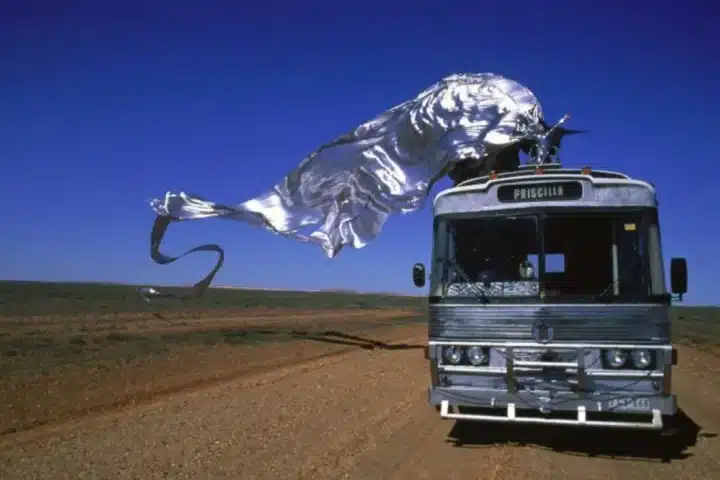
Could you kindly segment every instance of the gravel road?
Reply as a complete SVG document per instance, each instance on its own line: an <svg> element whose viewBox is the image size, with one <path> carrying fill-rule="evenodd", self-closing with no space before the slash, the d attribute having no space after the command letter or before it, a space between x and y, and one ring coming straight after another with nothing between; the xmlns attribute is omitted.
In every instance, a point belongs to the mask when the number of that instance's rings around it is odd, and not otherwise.
<svg viewBox="0 0 720 480"><path fill-rule="evenodd" d="M429 373L421 348L426 340L426 327L415 325L374 333L373 338L387 343L373 349L351 348L323 358L295 361L292 344L287 345L287 361L268 372L253 372L191 391L169 395L151 403L8 435L0 439L0 479L118 478L123 479L185 478L190 479L321 478L384 479L476 478L541 479L720 478L720 379L720 358L710 353L682 346L674 384L684 415L676 435L661 439L657 434L600 432L585 430L456 423L442 420L425 401Z"/></svg>

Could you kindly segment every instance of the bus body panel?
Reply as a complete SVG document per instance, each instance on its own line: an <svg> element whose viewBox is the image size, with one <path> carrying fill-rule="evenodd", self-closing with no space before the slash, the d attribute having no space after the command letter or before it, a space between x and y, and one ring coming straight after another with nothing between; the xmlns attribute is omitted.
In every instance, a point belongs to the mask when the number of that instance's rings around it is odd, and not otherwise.
<svg viewBox="0 0 720 480"><path fill-rule="evenodd" d="M429 308L429 339L434 340L463 340L472 339L497 340L533 341L533 326L540 322L553 329L553 341L576 342L666 344L670 342L671 328L668 305L648 304L576 304L566 305L544 304L510 305L484 305L447 299L442 303L430 303Z"/></svg>
<svg viewBox="0 0 720 480"><path fill-rule="evenodd" d="M677 413L677 401L671 390L672 365L676 364L676 353L671 344L670 301L665 286L655 190L651 184L614 172L603 172L595 177L584 171L558 169L551 175L538 175L539 171L518 172L469 181L440 193L434 200L435 219L430 294L427 356L430 363L429 401L447 419L647 429L663 428L663 418ZM640 209L648 213L637 227L646 235L644 264L649 270L647 299L628 302L617 295L611 299L590 295L582 298L549 297L535 279L535 293L524 292L525 298L483 298L484 294L471 292L484 284L490 292L491 283L467 278L453 286L447 278L447 248L453 248L446 234L438 231L437 226L445 218L485 218L489 216L511 216L545 209L551 211L620 212ZM611 367L608 363L615 352L623 353L628 361L621 367ZM653 359L650 368L637 368L636 356ZM471 350L478 354L486 359L481 363L470 363ZM617 282L619 266L614 252L613 281ZM574 182L582 184L571 191L561 187ZM455 362L446 359L449 350L454 356ZM557 413L571 414L558 419Z"/></svg>

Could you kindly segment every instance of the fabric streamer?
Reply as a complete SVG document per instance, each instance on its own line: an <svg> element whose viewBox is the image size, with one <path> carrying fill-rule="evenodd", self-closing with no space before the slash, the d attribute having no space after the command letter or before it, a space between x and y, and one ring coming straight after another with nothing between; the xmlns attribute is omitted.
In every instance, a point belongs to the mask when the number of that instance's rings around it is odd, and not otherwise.
<svg viewBox="0 0 720 480"><path fill-rule="evenodd" d="M318 244L331 259L347 244L360 249L377 236L391 212L409 213L421 209L433 185L460 164L471 162L480 166L491 163L494 155L511 145L547 132L540 104L534 94L521 84L497 74L481 73L450 75L423 91L413 99L399 104L312 152L278 184L260 196L236 205L223 205L183 192L167 192L164 198L151 200L151 207L158 214L151 240L151 256L156 263L168 264L195 251L216 251L220 255L215 268L186 295L162 294L154 289L143 289L143 296L184 298L201 294L207 288L222 265L224 253L218 245L203 245L176 257L165 256L158 251L168 223L214 217L245 222L300 241Z"/></svg>

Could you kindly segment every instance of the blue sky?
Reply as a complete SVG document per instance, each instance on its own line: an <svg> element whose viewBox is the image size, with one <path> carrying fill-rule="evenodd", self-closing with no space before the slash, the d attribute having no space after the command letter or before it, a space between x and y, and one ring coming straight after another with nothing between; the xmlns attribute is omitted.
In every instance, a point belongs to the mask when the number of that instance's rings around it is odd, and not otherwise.
<svg viewBox="0 0 720 480"><path fill-rule="evenodd" d="M720 129L720 65L716 59L720 36L715 23L720 7L709 1L668 2L652 2L652 8L621 2L412 2L262 2L252 7L229 1L62 2L9 0L0 5L0 190L3 194L0 278L115 281L156 284L190 284L206 273L215 259L199 253L167 267L154 264L148 256L148 237L154 214L146 201L169 190L186 190L224 203L238 203L266 191L319 145L415 94L446 75L459 72L497 72L524 83L538 95L549 120L571 113L570 127L591 129L593 134L567 139L563 157L569 163L619 169L655 183L660 195L665 257L686 256L690 272L690 303L719 303L715 283L720 216L717 185L720 171L717 146L710 144ZM348 247L331 260L317 246L299 243L242 223L204 220L172 225L165 244L166 253L177 253L203 242L220 243L228 258L215 283L276 288L342 288L415 293L409 270L415 261L428 261L431 238L430 204L422 212L392 216L378 238L362 250Z"/></svg>

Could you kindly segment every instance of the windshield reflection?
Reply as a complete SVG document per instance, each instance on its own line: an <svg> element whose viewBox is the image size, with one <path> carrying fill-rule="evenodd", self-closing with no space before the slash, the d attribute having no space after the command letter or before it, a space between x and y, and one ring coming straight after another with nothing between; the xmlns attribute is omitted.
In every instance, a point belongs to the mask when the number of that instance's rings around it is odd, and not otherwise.
<svg viewBox="0 0 720 480"><path fill-rule="evenodd" d="M534 215L526 216L446 219L439 223L438 235L447 235L446 250L438 253L444 270L440 276L442 296L471 296L485 299L536 298L566 300L576 298L611 299L617 297L646 297L650 296L649 266L644 229L641 216L636 214L607 215L591 213Z"/></svg>

